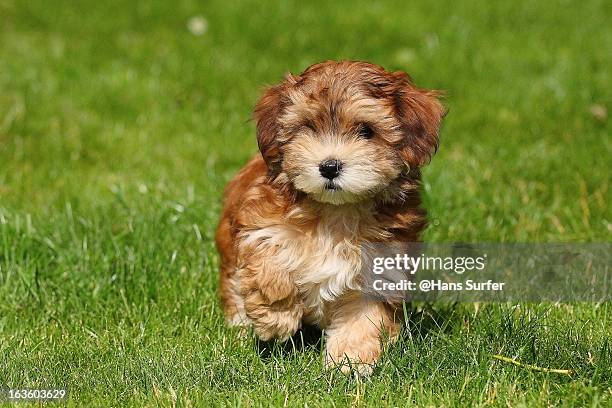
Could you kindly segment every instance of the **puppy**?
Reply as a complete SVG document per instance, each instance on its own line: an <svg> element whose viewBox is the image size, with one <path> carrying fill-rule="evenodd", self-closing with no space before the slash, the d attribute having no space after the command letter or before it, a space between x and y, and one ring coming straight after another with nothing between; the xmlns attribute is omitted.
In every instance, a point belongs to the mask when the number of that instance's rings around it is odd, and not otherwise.
<svg viewBox="0 0 612 408"><path fill-rule="evenodd" d="M400 306L363 296L360 245L367 242L416 242L426 223L419 196L420 168L428 162L437 148L439 128L445 112L436 92L416 88L404 72L387 72L382 67L364 62L328 61L313 65L297 76L288 74L283 82L266 90L254 109L260 154L252 158L227 186L224 197L224 206L216 237L221 262L220 297L229 324L251 326L261 340L287 340L304 324L317 325L324 330L326 338L325 367L339 365L344 373L353 368L368 375L382 352L383 339L392 341L397 337L402 319Z"/></svg>

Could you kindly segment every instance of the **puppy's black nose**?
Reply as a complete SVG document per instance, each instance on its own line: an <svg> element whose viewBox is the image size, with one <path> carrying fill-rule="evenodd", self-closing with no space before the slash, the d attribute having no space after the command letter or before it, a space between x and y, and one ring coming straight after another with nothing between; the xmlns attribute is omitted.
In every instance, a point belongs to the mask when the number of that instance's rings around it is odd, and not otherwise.
<svg viewBox="0 0 612 408"><path fill-rule="evenodd" d="M342 162L338 160L334 159L329 159L320 163L319 168L320 174L327 179L331 180L339 175L342 168Z"/></svg>

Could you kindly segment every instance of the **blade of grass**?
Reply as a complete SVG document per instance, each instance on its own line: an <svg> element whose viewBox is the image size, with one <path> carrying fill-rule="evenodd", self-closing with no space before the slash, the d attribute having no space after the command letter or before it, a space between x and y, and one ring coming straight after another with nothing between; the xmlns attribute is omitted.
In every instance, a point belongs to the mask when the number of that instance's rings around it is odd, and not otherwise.
<svg viewBox="0 0 612 408"><path fill-rule="evenodd" d="M504 356L498 355L492 355L493 358L504 362L512 364L519 367L525 368L529 370L542 372L563 374L567 375L571 375L572 371L568 369L557 369L541 367L533 365L520 363L519 361Z"/></svg>

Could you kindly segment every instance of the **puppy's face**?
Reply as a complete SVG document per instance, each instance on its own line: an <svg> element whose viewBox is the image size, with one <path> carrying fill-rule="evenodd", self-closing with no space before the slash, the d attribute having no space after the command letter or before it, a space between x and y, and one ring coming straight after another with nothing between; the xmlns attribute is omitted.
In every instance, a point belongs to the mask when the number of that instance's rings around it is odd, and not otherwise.
<svg viewBox="0 0 612 408"><path fill-rule="evenodd" d="M386 190L392 182L410 169L419 167L427 162L437 147L439 127L444 111L434 92L417 89L411 84L406 74L386 72L383 68L364 62L330 62L314 65L298 76L289 76L280 84L267 90L255 109L258 144L272 174L284 173L294 188L305 193L319 202L339 205L367 200Z"/></svg>

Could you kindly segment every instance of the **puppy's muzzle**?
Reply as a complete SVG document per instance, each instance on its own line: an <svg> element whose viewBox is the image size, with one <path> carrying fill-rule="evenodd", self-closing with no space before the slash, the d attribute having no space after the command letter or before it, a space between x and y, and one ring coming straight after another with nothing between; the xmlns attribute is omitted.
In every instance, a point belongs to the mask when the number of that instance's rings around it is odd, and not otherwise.
<svg viewBox="0 0 612 408"><path fill-rule="evenodd" d="M324 161L319 164L319 170L321 175L329 180L333 180L334 178L338 177L341 171L343 166L342 162L336 159L328 159Z"/></svg>

